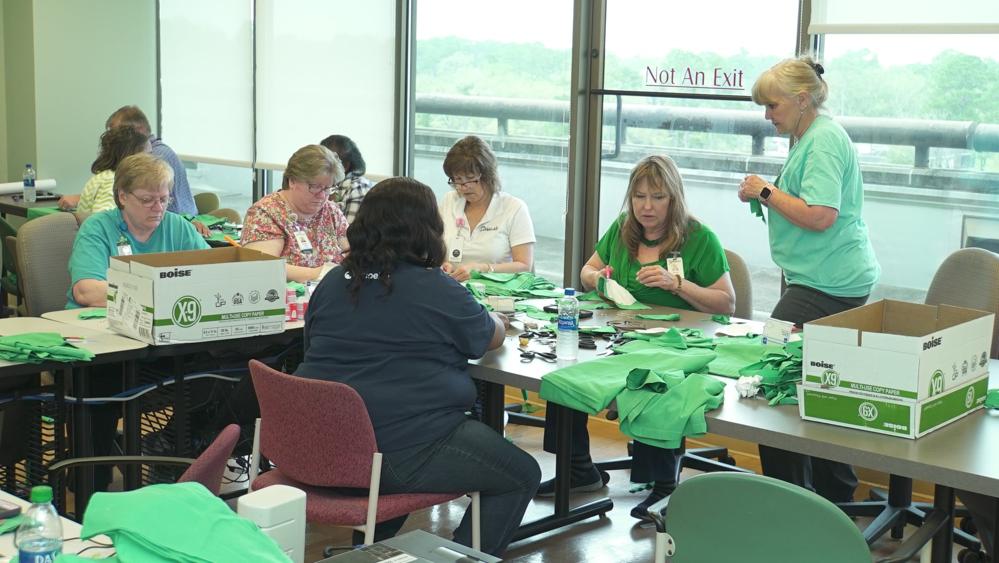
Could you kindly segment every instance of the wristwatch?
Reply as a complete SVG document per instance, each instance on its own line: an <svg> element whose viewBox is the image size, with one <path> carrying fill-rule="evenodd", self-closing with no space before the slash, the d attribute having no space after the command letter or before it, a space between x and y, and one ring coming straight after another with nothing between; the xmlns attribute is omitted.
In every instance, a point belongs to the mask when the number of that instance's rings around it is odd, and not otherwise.
<svg viewBox="0 0 999 563"><path fill-rule="evenodd" d="M762 189L759 195L759 199L763 201L767 201L771 196L773 191L767 183Z"/></svg>

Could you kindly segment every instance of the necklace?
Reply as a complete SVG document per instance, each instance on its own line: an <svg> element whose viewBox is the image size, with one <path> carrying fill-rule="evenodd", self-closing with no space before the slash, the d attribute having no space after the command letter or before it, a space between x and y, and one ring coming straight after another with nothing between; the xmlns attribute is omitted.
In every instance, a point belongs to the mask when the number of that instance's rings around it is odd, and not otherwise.
<svg viewBox="0 0 999 563"><path fill-rule="evenodd" d="M651 240L647 239L643 236L641 239L642 244L648 247L655 247L662 243L665 240L666 236L665 234L657 239Z"/></svg>

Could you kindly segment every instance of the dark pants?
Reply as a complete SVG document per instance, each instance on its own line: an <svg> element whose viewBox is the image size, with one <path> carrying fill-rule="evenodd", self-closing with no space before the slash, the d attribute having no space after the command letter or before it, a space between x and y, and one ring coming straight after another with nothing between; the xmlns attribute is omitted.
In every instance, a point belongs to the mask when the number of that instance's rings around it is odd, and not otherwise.
<svg viewBox="0 0 999 563"><path fill-rule="evenodd" d="M638 483L647 483L655 481L661 485L676 485L677 466L682 450L660 448L634 441L631 476L631 481ZM572 427L572 457L576 458L584 456L588 458L590 453L588 429L587 430L588 415L580 411L569 409L559 409L563 412L570 414ZM556 453L555 437L556 433L554 409L546 409L544 441L544 450L550 453Z"/></svg>
<svg viewBox="0 0 999 563"><path fill-rule="evenodd" d="M104 404L81 407L90 409L93 440L93 455L98 456L118 455L115 446L118 420L122 417L124 402L109 402ZM109 397L124 391L123 371L119 364L92 366L84 377L88 378L88 397ZM99 465L94 467L94 491L106 491L112 480L112 467L108 465Z"/></svg>
<svg viewBox="0 0 999 563"><path fill-rule="evenodd" d="M431 443L383 454L381 490L386 493L414 493L479 492L481 504L481 542L483 551L498 556L504 552L514 532L520 524L527 507L537 490L541 476L540 468L533 457L509 442L491 428L477 421L468 420L459 425L447 438ZM454 535L455 542L471 547L471 511L467 510ZM394 535L406 519L401 518L378 525L378 536Z"/></svg>
<svg viewBox="0 0 999 563"><path fill-rule="evenodd" d="M995 540L994 533L996 522L996 507L997 499L978 493L961 490L955 490L956 495L969 511L976 526L985 551L995 560Z"/></svg>
<svg viewBox="0 0 999 563"><path fill-rule="evenodd" d="M759 451L762 468L765 475L798 485L815 492L833 502L848 502L853 500L853 495L858 483L855 473L851 465L767 446L759 445ZM861 306L867 301L868 296L856 298L835 297L805 286L791 285L785 291L772 313L772 318L793 322L799 326L813 320Z"/></svg>

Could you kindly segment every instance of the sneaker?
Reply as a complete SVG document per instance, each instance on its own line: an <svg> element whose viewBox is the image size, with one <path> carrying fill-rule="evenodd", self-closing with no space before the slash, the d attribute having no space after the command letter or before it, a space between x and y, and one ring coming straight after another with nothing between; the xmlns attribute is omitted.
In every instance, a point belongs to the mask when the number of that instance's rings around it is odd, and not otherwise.
<svg viewBox="0 0 999 563"><path fill-rule="evenodd" d="M570 493L581 492L591 492L599 490L605 487L610 479L610 475L606 471L598 470L594 467L594 474L591 479L587 479L581 482L571 477L570 486ZM539 486L536 496L541 497L552 497L555 493L555 480L551 479L542 482Z"/></svg>
<svg viewBox="0 0 999 563"><path fill-rule="evenodd" d="M645 522L654 522L648 510L652 505L666 497L668 493L652 490L648 497L632 509L630 513L632 517Z"/></svg>

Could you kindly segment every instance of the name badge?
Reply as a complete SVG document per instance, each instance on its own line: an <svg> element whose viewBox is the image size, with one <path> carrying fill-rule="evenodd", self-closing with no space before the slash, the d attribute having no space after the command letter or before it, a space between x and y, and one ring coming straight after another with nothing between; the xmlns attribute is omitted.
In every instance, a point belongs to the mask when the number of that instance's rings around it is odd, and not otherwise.
<svg viewBox="0 0 999 563"><path fill-rule="evenodd" d="M117 256L130 256L133 254L131 246L128 240L124 235L120 235L119 239L117 242Z"/></svg>
<svg viewBox="0 0 999 563"><path fill-rule="evenodd" d="M673 252L666 258L666 268L672 275L680 278L684 278L684 271L683 260L678 252Z"/></svg>
<svg viewBox="0 0 999 563"><path fill-rule="evenodd" d="M460 236L456 236L451 242L448 249L448 254L447 258L449 262L456 263L460 263L462 260L464 239Z"/></svg>
<svg viewBox="0 0 999 563"><path fill-rule="evenodd" d="M296 241L302 253L310 254L313 251L313 247L309 238L307 234L304 230L295 230L294 234Z"/></svg>

